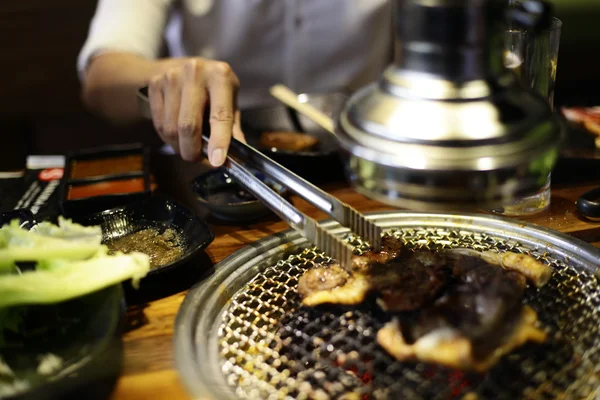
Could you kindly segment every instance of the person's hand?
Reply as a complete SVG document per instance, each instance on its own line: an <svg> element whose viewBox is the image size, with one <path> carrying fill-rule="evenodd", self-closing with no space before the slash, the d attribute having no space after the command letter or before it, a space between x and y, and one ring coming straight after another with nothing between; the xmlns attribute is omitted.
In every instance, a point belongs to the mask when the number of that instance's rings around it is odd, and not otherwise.
<svg viewBox="0 0 600 400"><path fill-rule="evenodd" d="M162 140L169 145L187 161L198 161L202 156L202 128L205 109L209 106L210 137L208 148L209 162L216 167L224 163L232 135L237 139L245 141L240 125L240 115L237 105L237 94L239 87L239 80L227 63L199 58L187 58L174 61L165 71L151 78L149 84L149 98L153 124Z"/></svg>

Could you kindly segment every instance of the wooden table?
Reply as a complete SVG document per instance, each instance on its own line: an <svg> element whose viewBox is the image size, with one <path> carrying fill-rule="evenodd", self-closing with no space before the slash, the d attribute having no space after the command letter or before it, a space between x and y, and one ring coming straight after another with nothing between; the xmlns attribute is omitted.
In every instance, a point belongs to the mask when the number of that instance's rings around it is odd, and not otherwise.
<svg viewBox="0 0 600 400"><path fill-rule="evenodd" d="M140 321L139 312L143 313L142 324L124 334L125 355L123 371L112 398L116 400L151 399L186 399L190 398L177 374L174 363L172 347L174 321L180 305L186 294L185 290L164 298L150 302L142 308L130 311L131 320ZM594 245L600 248L600 223L588 222L578 217L575 206L576 199L585 191L600 186L600 182L552 188L551 209L541 214L525 220L570 234ZM215 264L234 252L257 240L289 228L283 221L273 219L250 226L234 226L212 225L216 239L207 249L206 253ZM392 209L358 194L344 184L333 184L322 188L362 212ZM185 192L190 176L197 174L199 170L191 171L189 166L169 165L169 170L177 171L183 183L178 189L167 179L171 191ZM316 210L301 199L294 197L293 202L299 209L316 219L325 219L327 215ZM200 209L194 210L199 213L206 212ZM189 286L196 282L189 282Z"/></svg>

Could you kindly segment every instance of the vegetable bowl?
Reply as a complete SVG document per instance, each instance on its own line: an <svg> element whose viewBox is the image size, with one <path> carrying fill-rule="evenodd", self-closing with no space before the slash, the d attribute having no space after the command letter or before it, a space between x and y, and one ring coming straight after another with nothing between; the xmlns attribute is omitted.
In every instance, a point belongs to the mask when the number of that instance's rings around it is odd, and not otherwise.
<svg viewBox="0 0 600 400"><path fill-rule="evenodd" d="M120 372L122 356L121 334L125 313L121 282L133 278L135 283L149 271L149 261L146 255L108 255L105 247L100 242L99 227L84 227L60 218L57 226L46 222L26 224L22 219L14 219L0 228L0 336L0 399L67 399L71 398L102 399L108 397ZM0 215L3 222L7 215Z"/></svg>

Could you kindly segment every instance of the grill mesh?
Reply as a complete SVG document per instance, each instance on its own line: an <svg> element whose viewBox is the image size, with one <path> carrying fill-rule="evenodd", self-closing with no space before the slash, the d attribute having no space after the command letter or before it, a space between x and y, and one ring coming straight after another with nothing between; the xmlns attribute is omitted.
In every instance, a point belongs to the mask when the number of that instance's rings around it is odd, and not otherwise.
<svg viewBox="0 0 600 400"><path fill-rule="evenodd" d="M541 289L528 288L524 301L538 311L538 317L549 333L549 340L542 345L529 344L507 356L485 375L469 374L429 364L397 362L376 344L375 336L388 317L371 303L347 309L336 307L313 309L302 307L296 289L299 277L316 263L326 262L330 259L315 249L307 249L263 270L244 288L235 295L224 315L219 331L221 367L226 380L240 398L275 399L441 399L470 398L511 399L520 398L543 399L600 399L600 286L598 278L590 273L576 270L550 255L515 242L497 238L481 233L435 229L407 229L386 232L402 240L408 248L435 250L439 248L468 247L479 250L511 251L529 254L552 266L555 272L550 282ZM358 239L349 235L348 240L359 253L366 249Z"/></svg>

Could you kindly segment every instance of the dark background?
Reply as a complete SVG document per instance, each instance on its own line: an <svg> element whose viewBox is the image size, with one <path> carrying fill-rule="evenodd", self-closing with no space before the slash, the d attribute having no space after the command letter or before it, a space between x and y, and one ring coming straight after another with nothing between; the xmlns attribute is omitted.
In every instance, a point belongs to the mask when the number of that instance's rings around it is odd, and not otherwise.
<svg viewBox="0 0 600 400"><path fill-rule="evenodd" d="M0 148L0 170L22 165L26 154L61 154L71 150L104 144L143 141L156 144L156 137L149 122L129 127L115 127L92 115L84 109L80 99L80 88L75 65L77 55L86 37L89 23L96 7L96 0L21 0L0 2L0 75L2 82L0 93L0 131L3 139ZM558 10L558 15L564 22L558 67L556 104L597 104L600 66L600 44L599 35L592 36L600 20L600 1L593 0L587 5Z"/></svg>

